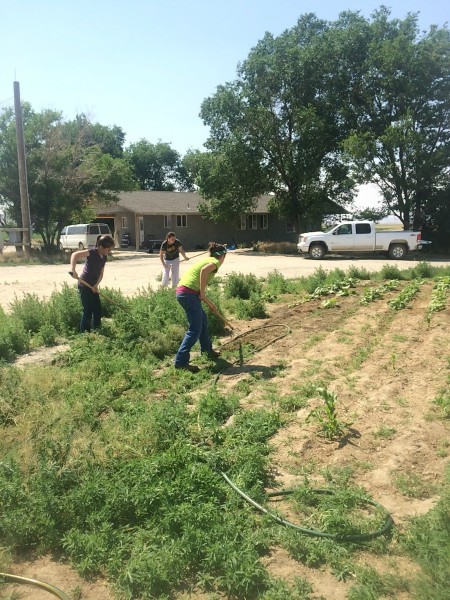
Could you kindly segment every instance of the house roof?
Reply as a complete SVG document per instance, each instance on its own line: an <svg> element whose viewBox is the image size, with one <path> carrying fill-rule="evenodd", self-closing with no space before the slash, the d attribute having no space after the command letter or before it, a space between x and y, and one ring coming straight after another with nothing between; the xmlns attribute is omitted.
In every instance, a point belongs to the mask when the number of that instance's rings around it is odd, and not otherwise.
<svg viewBox="0 0 450 600"><path fill-rule="evenodd" d="M105 216L119 212L128 211L140 215L183 214L200 214L198 206L202 199L200 195L194 192L143 191L136 191L132 192L123 192L118 195L118 201L107 205L100 204L96 205L96 209L97 213ZM256 207L253 212L258 213L268 213L268 204L273 195L263 195L258 198ZM331 200L329 200L328 215L341 214L346 214L348 211Z"/></svg>
<svg viewBox="0 0 450 600"><path fill-rule="evenodd" d="M103 215L112 214L126 210L141 215L181 214L200 214L198 206L202 199L200 195L194 192L176 192L154 191L136 191L134 192L123 192L118 195L118 201L107 205L96 205L96 210ZM266 195L258 198L257 206L254 212L263 213L268 213L267 206L270 196Z"/></svg>

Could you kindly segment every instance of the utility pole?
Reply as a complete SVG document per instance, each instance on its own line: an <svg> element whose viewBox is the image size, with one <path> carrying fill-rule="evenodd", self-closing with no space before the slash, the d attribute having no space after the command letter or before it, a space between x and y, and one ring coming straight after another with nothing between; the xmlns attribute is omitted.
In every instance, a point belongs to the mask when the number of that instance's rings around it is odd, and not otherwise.
<svg viewBox="0 0 450 600"><path fill-rule="evenodd" d="M16 123L16 138L18 158L19 182L20 190L21 208L23 235L23 245L28 256L31 252L31 229L29 203L25 150L22 109L20 99L20 87L19 82L15 81L14 86L15 119Z"/></svg>

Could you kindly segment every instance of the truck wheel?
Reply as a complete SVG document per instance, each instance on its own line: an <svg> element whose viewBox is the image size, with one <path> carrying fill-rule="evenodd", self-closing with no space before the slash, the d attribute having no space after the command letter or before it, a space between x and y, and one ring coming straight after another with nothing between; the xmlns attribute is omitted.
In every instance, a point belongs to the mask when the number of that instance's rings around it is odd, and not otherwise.
<svg viewBox="0 0 450 600"><path fill-rule="evenodd" d="M325 256L326 250L324 245L320 243L315 243L310 246L309 251L309 256L313 259L321 259Z"/></svg>
<svg viewBox="0 0 450 600"><path fill-rule="evenodd" d="M407 249L405 245L403 244L394 244L390 246L389 251L389 256L391 259L395 259L400 260L405 258L407 253Z"/></svg>

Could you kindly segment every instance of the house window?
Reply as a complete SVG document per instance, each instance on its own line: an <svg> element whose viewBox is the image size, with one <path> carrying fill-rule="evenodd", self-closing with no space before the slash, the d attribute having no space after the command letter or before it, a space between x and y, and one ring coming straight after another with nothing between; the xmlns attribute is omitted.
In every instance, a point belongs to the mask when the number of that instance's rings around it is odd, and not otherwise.
<svg viewBox="0 0 450 600"><path fill-rule="evenodd" d="M242 230L246 230L247 228L247 218L245 215L241 215L240 218L239 229Z"/></svg>
<svg viewBox="0 0 450 600"><path fill-rule="evenodd" d="M295 228L294 221L290 220L289 220L287 221L286 222L286 233L295 233Z"/></svg>
<svg viewBox="0 0 450 600"><path fill-rule="evenodd" d="M128 229L128 217L124 216L123 218L122 216L122 229Z"/></svg>
<svg viewBox="0 0 450 600"><path fill-rule="evenodd" d="M257 215L249 215L248 218L248 229L251 230L256 230L257 228Z"/></svg>
<svg viewBox="0 0 450 600"><path fill-rule="evenodd" d="M182 227L187 227L187 215L177 215L176 218L176 224L177 228Z"/></svg>
<svg viewBox="0 0 450 600"><path fill-rule="evenodd" d="M171 224L172 218L171 220L171 215L164 215L164 228L169 229L171 229L172 225Z"/></svg>
<svg viewBox="0 0 450 600"><path fill-rule="evenodd" d="M258 228L261 229L268 229L268 215L266 214L261 214L259 215L258 216Z"/></svg>

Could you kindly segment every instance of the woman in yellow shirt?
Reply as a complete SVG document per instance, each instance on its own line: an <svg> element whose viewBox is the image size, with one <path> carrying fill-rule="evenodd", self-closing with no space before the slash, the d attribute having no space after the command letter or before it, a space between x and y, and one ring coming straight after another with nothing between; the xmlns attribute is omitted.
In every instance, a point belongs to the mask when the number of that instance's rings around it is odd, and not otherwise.
<svg viewBox="0 0 450 600"><path fill-rule="evenodd" d="M227 250L225 245L214 242L209 242L209 257L202 259L187 270L182 277L176 290L176 298L185 311L188 321L188 329L179 348L174 361L175 368L187 370L194 373L200 371L197 366L189 364L190 358L190 350L198 340L202 353L206 353L212 358L216 358L221 354L212 348L212 343L208 331L208 323L207 316L202 307L202 301L206 301L212 309L216 310L215 306L207 297L205 291L208 284L225 260Z"/></svg>

